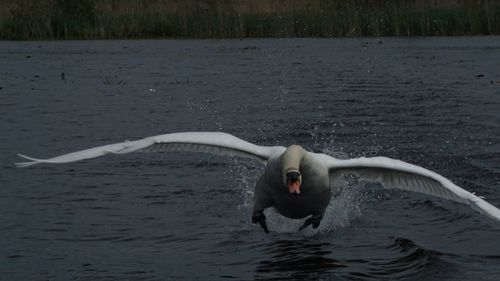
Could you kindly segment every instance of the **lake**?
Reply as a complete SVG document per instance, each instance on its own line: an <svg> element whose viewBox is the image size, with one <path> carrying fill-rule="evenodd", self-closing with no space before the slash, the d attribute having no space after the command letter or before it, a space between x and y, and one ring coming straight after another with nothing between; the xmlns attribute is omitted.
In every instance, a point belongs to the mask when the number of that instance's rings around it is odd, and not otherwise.
<svg viewBox="0 0 500 281"><path fill-rule="evenodd" d="M90 147L166 133L188 131L223 131L260 145L282 145L299 144L312 151L322 151L338 157L385 156L417 164L439 173L468 190L482 196L493 205L500 206L500 37L483 37L207 40L83 41L0 42L0 280L448 280L500 280L500 224L458 203L399 190L388 190L350 178L337 182L344 191L332 200L319 230L297 231L302 221L290 220L269 211L270 235L251 222L254 183L264 168L256 161L193 153L152 153L117 155L62 165L41 165L24 169L15 168L18 153L44 158Z"/></svg>

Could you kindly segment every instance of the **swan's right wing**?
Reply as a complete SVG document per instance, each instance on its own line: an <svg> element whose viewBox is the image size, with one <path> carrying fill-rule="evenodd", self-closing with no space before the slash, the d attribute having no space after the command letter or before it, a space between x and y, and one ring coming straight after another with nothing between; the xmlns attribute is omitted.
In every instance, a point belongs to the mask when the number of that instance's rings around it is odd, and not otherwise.
<svg viewBox="0 0 500 281"><path fill-rule="evenodd" d="M159 135L145 138L133 141L128 141L86 149L62 155L47 159L38 159L18 154L21 157L31 161L16 163L17 167L25 167L41 163L54 164L66 163L71 162L99 157L108 154L124 154L134 152L178 151L199 152L256 159L265 162L270 158L283 152L286 148L279 146L259 146L243 140L229 134L220 132L188 132L184 133L176 133Z"/></svg>
<svg viewBox="0 0 500 281"><path fill-rule="evenodd" d="M361 158L342 160L323 154L322 155L331 174L342 173L350 173L358 176L363 180L380 183L385 188L393 188L417 192L455 201L469 205L474 209L500 222L500 210L476 195L465 190L444 177L436 173L424 168L398 160L383 157Z"/></svg>

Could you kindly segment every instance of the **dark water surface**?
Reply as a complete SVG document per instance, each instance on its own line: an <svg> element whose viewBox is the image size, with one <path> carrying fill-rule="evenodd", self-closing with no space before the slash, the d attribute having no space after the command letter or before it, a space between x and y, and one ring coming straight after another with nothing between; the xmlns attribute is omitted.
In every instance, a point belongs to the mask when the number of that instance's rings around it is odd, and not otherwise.
<svg viewBox="0 0 500 281"><path fill-rule="evenodd" d="M442 174L459 185L484 196L492 204L500 207L500 37L456 38L374 39L300 39L205 41L114 41L0 42L0 280L428 280L500 280L500 225L463 205L412 193L380 189L377 185L343 180L344 192L333 201L319 230L296 231L302 222L287 220L271 212L269 221L272 232L268 235L250 222L253 185L262 168L258 163L206 155L153 153L114 156L63 165L18 169L13 167L18 152L37 157L48 157L84 148L169 132L188 131L224 131L261 145L301 144L305 147L347 157L382 155L418 164Z"/></svg>

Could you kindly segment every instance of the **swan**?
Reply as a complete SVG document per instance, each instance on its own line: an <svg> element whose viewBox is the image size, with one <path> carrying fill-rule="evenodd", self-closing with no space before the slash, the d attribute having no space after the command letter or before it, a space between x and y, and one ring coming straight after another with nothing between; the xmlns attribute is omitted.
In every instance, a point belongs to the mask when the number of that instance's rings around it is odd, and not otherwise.
<svg viewBox="0 0 500 281"><path fill-rule="evenodd" d="M19 154L19 156L30 161L15 163L16 167L26 167L41 163L58 164L94 158L109 154L124 154L134 152L178 151L200 152L256 159L266 165L263 173L256 182L252 222L260 224L265 232L269 233L264 210L273 206L282 216L294 219L306 218L300 230L310 226L317 228L320 224L332 194L330 179L339 173L353 174L366 181L381 183L382 187L399 189L422 193L466 204L496 221L500 221L500 210L481 198L459 187L446 178L430 170L398 160L383 157L359 158L341 160L325 154L309 152L297 144L288 147L278 146L259 146L223 132L185 132L165 134L91 148L62 155L47 159L38 159Z"/></svg>

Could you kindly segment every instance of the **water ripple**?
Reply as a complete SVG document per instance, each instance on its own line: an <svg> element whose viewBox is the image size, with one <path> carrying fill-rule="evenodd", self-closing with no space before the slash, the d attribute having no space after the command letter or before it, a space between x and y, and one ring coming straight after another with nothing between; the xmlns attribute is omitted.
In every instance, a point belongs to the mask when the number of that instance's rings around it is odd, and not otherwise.
<svg viewBox="0 0 500 281"><path fill-rule="evenodd" d="M365 258L351 258L343 257L343 252L336 253L337 246L329 243L312 240L280 240L270 243L265 250L267 258L258 262L255 271L257 280L298 280L313 276L313 279L331 280L335 279L378 280L391 280L414 276L423 273L433 266L439 266L444 267L449 265L441 257L441 253L423 248L412 241L404 238L396 238L392 244L386 246L385 253L381 254L378 248L378 256L368 258L373 250L364 246L355 251L360 254L364 253Z"/></svg>

